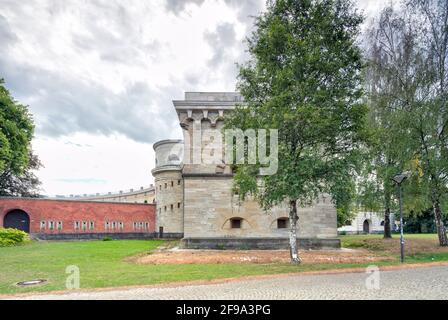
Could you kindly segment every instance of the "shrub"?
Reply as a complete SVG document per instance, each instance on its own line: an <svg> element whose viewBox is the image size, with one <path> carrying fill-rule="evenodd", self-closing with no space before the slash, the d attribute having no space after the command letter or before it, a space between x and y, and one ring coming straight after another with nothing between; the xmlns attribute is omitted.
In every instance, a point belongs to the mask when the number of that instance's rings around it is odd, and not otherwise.
<svg viewBox="0 0 448 320"><path fill-rule="evenodd" d="M110 237L106 236L107 237L102 238L102 241L110 241L114 240Z"/></svg>
<svg viewBox="0 0 448 320"><path fill-rule="evenodd" d="M9 228L0 228L0 247L12 246L15 245L23 243L27 240L28 240L28 234L20 230Z"/></svg>

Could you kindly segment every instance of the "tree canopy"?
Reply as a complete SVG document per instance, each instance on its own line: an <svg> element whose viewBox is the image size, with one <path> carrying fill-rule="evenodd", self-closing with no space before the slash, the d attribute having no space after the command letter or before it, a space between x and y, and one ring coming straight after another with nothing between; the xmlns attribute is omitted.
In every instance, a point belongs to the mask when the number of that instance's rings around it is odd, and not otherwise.
<svg viewBox="0 0 448 320"><path fill-rule="evenodd" d="M40 163L36 156L32 154L31 145L31 141L33 137L34 127L32 116L29 112L27 107L15 101L8 90L4 87L4 81L0 78L0 181L0 195L5 196L29 196L36 195L36 189L40 182L31 171L40 167Z"/></svg>
<svg viewBox="0 0 448 320"><path fill-rule="evenodd" d="M329 193L340 210L349 210L350 196L353 192L353 176L358 164L360 147L366 140L365 120L367 108L362 99L362 54L355 41L363 18L352 9L354 4L346 0L326 0L322 1L306 0L280 0L268 2L267 11L257 18L254 32L248 40L248 50L252 59L240 69L238 88L248 104L237 107L225 124L229 128L278 129L278 170L276 174L259 177L254 174L254 165L237 165L235 183L241 196L252 194L265 210L285 202L289 203L291 229L290 240L292 248L291 253L293 262L299 262L295 245L295 233L297 218L297 206L310 205L321 193Z"/></svg>

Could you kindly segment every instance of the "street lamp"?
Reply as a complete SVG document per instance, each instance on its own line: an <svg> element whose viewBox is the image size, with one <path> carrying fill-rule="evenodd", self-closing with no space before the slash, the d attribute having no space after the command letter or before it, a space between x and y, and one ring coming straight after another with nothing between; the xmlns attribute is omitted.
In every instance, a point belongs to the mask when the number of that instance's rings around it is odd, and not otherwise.
<svg viewBox="0 0 448 320"><path fill-rule="evenodd" d="M402 192L401 183L407 179L408 178L408 174L407 173L403 173L395 176L391 179L394 181L398 188L399 193L399 197L400 217L400 243L401 263L405 262L404 261L404 240L403 223L403 219L402 198Z"/></svg>

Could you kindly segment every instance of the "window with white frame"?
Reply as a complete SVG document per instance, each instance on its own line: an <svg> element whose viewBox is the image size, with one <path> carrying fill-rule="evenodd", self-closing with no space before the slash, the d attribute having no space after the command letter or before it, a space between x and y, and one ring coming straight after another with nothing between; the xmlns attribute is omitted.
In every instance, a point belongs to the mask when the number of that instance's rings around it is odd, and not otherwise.
<svg viewBox="0 0 448 320"><path fill-rule="evenodd" d="M46 221L41 221L40 224L40 230L45 230L46 228Z"/></svg>
<svg viewBox="0 0 448 320"><path fill-rule="evenodd" d="M74 228L75 230L79 230L80 228L80 222L79 221L75 221L74 224Z"/></svg>
<svg viewBox="0 0 448 320"><path fill-rule="evenodd" d="M48 228L49 230L53 230L54 228L54 221L49 221L48 224Z"/></svg>
<svg viewBox="0 0 448 320"><path fill-rule="evenodd" d="M87 221L83 221L82 224L82 230L85 231L87 230Z"/></svg>
<svg viewBox="0 0 448 320"><path fill-rule="evenodd" d="M62 229L62 221L58 221L57 224L57 228L60 232Z"/></svg>
<svg viewBox="0 0 448 320"><path fill-rule="evenodd" d="M90 230L94 230L95 226L95 225L94 221L90 221L89 224L89 226Z"/></svg>
<svg viewBox="0 0 448 320"><path fill-rule="evenodd" d="M110 228L110 222L108 221L106 222L105 223L105 230L109 230Z"/></svg>

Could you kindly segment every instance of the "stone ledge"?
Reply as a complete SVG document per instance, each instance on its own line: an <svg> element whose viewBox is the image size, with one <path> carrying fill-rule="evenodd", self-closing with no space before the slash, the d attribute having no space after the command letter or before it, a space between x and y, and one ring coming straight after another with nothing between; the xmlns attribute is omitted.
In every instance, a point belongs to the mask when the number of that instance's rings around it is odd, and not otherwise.
<svg viewBox="0 0 448 320"><path fill-rule="evenodd" d="M190 249L222 249L245 250L257 249L258 250L266 250L289 249L289 238L184 238L181 242L182 247ZM328 239L308 238L297 239L299 248L304 249L338 249L342 246L340 240L335 238Z"/></svg>
<svg viewBox="0 0 448 320"><path fill-rule="evenodd" d="M181 239L184 235L181 233L163 233L163 237L159 237L159 233L155 232L151 233L72 233L46 234L36 233L30 234L30 239L43 240L100 240L104 238L110 238L114 240L138 240L161 239Z"/></svg>

